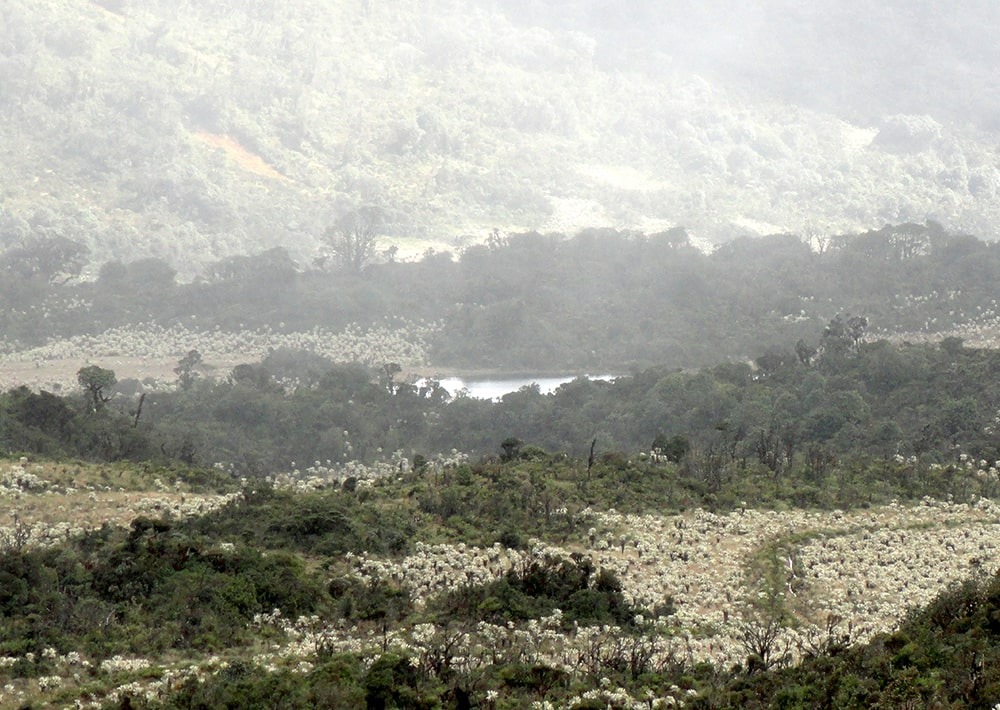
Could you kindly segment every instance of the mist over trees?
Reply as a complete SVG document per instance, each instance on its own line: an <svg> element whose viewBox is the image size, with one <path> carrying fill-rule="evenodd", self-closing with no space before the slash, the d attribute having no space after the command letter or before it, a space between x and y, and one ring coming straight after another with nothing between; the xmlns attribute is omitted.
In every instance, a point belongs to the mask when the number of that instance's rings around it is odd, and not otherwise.
<svg viewBox="0 0 1000 710"><path fill-rule="evenodd" d="M378 251L378 238L380 229L385 221L384 210L374 206L368 206L349 211L324 230L322 240L329 254L318 257L317 264L322 267L329 262L335 267L359 274L375 259Z"/></svg>
<svg viewBox="0 0 1000 710"><path fill-rule="evenodd" d="M693 248L683 232L643 235L590 231L573 236L530 234L499 236L488 245L469 247L461 259L431 254L416 262L381 261L356 269L297 271L283 255L270 252L220 264L211 279L180 285L165 265L108 263L95 283L65 283L53 290L61 302L87 302L85 317L74 320L45 300L28 304L27 313L53 313L22 322L9 314L9 332L79 333L92 352L107 328L127 333L152 322L198 324L181 328L192 344L171 365L178 391L134 402L152 383L131 382L114 404L115 373L108 367L86 366L77 373L87 412L107 418L118 411L127 436L104 447L122 457L158 450L193 461L215 456L260 472L295 461L378 457L377 451L438 454L454 449L486 455L507 439L580 455L596 433L607 448L626 451L659 449L669 459L683 458L694 444L734 460L751 458L777 471L796 458L872 450L881 456L925 454L962 441L965 450L992 461L995 453L977 434L992 418L991 393L973 372L991 372L987 347L995 348L997 309L994 286L1000 270L998 245L943 231L939 225L905 224L863 234L836 236L819 252L791 234L732 241L709 255ZM499 404L451 397L433 377L418 385L410 367L578 372L601 370L624 377L614 384L576 380L550 397L531 389L509 395ZM423 321L426 362L406 361L385 338L361 360L359 341L335 360L290 344L311 328L372 327L395 320L403 333ZM217 339L237 341L248 328L273 333L284 348L270 347L266 357L208 377L203 352ZM170 433L139 443L147 419ZM38 349L36 358L58 350L58 343ZM135 330L136 346L154 336ZM921 350L908 342L941 341ZM15 435L15 449L33 440ZM948 385L957 367L964 373Z"/></svg>
<svg viewBox="0 0 1000 710"><path fill-rule="evenodd" d="M867 319L867 334L917 340L952 334L980 346L994 342L995 282L999 269L997 244L947 232L938 225L897 224L860 234L826 237L820 251L793 235L735 239L708 255L693 246L683 229L647 235L609 230L586 230L574 236L529 233L499 236L488 245L470 245L457 260L447 253L427 253L418 261L402 262L379 253L358 269L296 264L282 248L215 262L193 283L179 283L172 268L160 259L105 263L94 282L69 282L39 290L35 275L11 276L5 283L18 307L0 312L0 321L14 349L43 344L45 338L97 335L110 329L154 323L198 332L270 329L278 333L424 323L430 360L436 367L572 372L604 370L615 374L653 365L697 367L729 360L753 360L771 349L806 340L799 358L807 362L817 334L841 313L848 329L852 319ZM12 264L22 257L16 248L0 256Z"/></svg>
<svg viewBox="0 0 1000 710"><path fill-rule="evenodd" d="M895 114L929 115L942 123L968 124L987 131L997 130L996 87L989 77L1000 59L1000 53L989 37L990 29L1000 18L1000 10L986 2L967 3L944 15L937 3L863 0L792 7L779 0L771 0L735 7L731 3L688 0L672 3L667 12L660 2L641 0L625 6L576 0L544 3L506 0L483 3L502 8L518 23L585 32L601 39L596 54L611 66L630 66L643 53L743 87L747 91L834 114L848 121L874 125ZM655 62L647 61L643 67L655 71Z"/></svg>
<svg viewBox="0 0 1000 710"><path fill-rule="evenodd" d="M777 2L734 11L720 3L632 4L626 9L593 2L525 3L321 4L314 0L235 7L226 4L122 3L112 6L12 0L3 9L0 38L4 142L25 147L8 155L0 222L0 246L24 246L39 236L69 238L88 248L87 279L108 259L162 258L187 280L218 260L281 247L299 264L319 257L325 231L356 205L383 204L394 214L383 238L407 256L484 239L492 231L573 232L589 226L654 232L683 225L697 240L720 243L745 234L855 232L888 223L938 221L948 228L994 238L1000 177L991 155L993 43L979 35L994 24L996 9L980 2L934 17L928 4L861 2L790 10Z"/></svg>

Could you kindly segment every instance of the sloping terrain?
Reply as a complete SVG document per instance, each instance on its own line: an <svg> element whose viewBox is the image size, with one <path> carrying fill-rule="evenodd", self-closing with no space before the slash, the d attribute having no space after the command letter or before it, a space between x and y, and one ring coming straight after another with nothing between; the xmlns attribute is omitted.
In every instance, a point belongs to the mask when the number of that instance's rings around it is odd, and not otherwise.
<svg viewBox="0 0 1000 710"><path fill-rule="evenodd" d="M9 0L0 11L0 163L0 247L14 246L29 236L62 235L88 244L92 264L150 256L164 257L188 277L212 260L282 245L301 263L310 263L323 228L352 206L378 204L389 214L384 230L405 255L485 237L492 229L562 231L605 225L650 231L683 224L696 238L720 241L735 235L778 232L829 233L932 218L951 228L993 238L1000 178L994 139L980 128L951 121L949 113L911 109L874 115L854 110L872 91L846 96L842 112L821 101L760 84L759 56L749 78L707 61L724 47L699 14L680 17L672 33L705 32L705 66L697 66L696 37L654 50L648 37L635 43L629 56L608 56L626 35L612 22L567 22L565 17L592 17L585 10L532 14L516 3L323 3L313 0L243 4L60 0ZM958 81L968 87L991 58L942 57L954 41L933 55L971 67ZM786 64L782 70L791 86L806 80L814 68ZM911 42L902 28L887 44ZM667 21L647 7L651 25ZM873 38L858 37L862 57ZM794 46L781 57L795 60Z"/></svg>

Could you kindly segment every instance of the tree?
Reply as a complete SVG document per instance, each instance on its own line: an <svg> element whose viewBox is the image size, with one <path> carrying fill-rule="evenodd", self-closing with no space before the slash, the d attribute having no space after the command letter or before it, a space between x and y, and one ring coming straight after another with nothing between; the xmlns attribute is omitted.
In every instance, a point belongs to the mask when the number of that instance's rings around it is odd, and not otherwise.
<svg viewBox="0 0 1000 710"><path fill-rule="evenodd" d="M750 674L767 670L786 659L789 642L781 643L782 634L785 630L782 613L750 613L747 618L738 627L739 634L738 640L747 654L747 670Z"/></svg>
<svg viewBox="0 0 1000 710"><path fill-rule="evenodd" d="M242 386L262 392L275 394L282 391L281 385L275 382L269 370L263 366L244 363L235 366L229 376L229 382L234 385Z"/></svg>
<svg viewBox="0 0 1000 710"><path fill-rule="evenodd" d="M691 448L690 442L684 435L676 435L669 437L663 434L659 434L654 440L652 446L653 453L664 458L669 461L675 463L679 463L689 452Z"/></svg>
<svg viewBox="0 0 1000 710"><path fill-rule="evenodd" d="M206 270L211 281L216 282L239 282L246 285L258 287L266 285L285 284L290 282L294 279L296 272L295 262L284 247L276 247L253 255L237 255L229 257L210 265ZM266 293L269 289L261 289Z"/></svg>
<svg viewBox="0 0 1000 710"><path fill-rule="evenodd" d="M360 274L375 256L378 232L384 221L384 214L381 208L374 206L367 206L348 212L325 230L322 239L330 251L335 264L346 271Z"/></svg>
<svg viewBox="0 0 1000 710"><path fill-rule="evenodd" d="M52 284L64 283L78 276L86 262L90 251L85 245L61 236L34 238L22 246L10 249L0 255L0 271L6 278L36 279Z"/></svg>
<svg viewBox="0 0 1000 710"><path fill-rule="evenodd" d="M964 349L964 342L962 338L950 336L942 339L939 344L940 348L951 357L954 358L961 354Z"/></svg>
<svg viewBox="0 0 1000 710"><path fill-rule="evenodd" d="M512 436L506 438L501 444L502 453L501 458L501 462L510 462L520 457L521 447L523 445L523 441L516 437Z"/></svg>
<svg viewBox="0 0 1000 710"><path fill-rule="evenodd" d="M99 412L112 396L104 393L116 385L117 379L113 371L92 365L80 369L77 374L77 380L85 392L93 412Z"/></svg>
<svg viewBox="0 0 1000 710"><path fill-rule="evenodd" d="M846 334L851 338L853 348L856 352L858 348L867 328L869 322L866 316L853 316L848 319L846 326Z"/></svg>
<svg viewBox="0 0 1000 710"><path fill-rule="evenodd" d="M788 355L783 352L772 350L756 358L755 362L760 373L766 377L773 375L789 365L790 360Z"/></svg>
<svg viewBox="0 0 1000 710"><path fill-rule="evenodd" d="M852 331L844 321L841 315L839 314L832 319L824 329L821 340L825 356L834 354L839 355L845 355L850 351L854 343L854 336L857 331L856 329Z"/></svg>
<svg viewBox="0 0 1000 710"><path fill-rule="evenodd" d="M817 349L807 344L803 339L799 339L795 346L795 352L800 361L804 365L809 366L817 353Z"/></svg>
<svg viewBox="0 0 1000 710"><path fill-rule="evenodd" d="M395 376L402 372L402 367L397 363L392 362L388 363L383 363L381 372L378 374L382 385L390 394L395 395L400 389L401 385L395 381Z"/></svg>
<svg viewBox="0 0 1000 710"><path fill-rule="evenodd" d="M179 360L178 364L173 370L178 377L178 385L183 390L189 390L193 384L197 376L195 369L202 361L202 356L196 349L192 349L183 358Z"/></svg>
<svg viewBox="0 0 1000 710"><path fill-rule="evenodd" d="M62 398L44 390L36 394L26 387L22 386L8 394L10 405L10 414L24 425L38 429L56 437L64 437L67 431L73 416L73 411Z"/></svg>
<svg viewBox="0 0 1000 710"><path fill-rule="evenodd" d="M823 331L823 336L824 341L829 340L843 340L846 332L844 324L841 315L837 314L828 324Z"/></svg>

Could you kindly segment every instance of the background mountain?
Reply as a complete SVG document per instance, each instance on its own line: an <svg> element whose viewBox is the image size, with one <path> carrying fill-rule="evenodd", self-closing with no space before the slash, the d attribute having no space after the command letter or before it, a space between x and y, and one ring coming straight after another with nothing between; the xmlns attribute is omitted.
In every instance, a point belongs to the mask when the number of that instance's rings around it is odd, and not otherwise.
<svg viewBox="0 0 1000 710"><path fill-rule="evenodd" d="M0 247L7 250L38 236L62 236L87 244L92 268L111 258L161 257L189 276L217 259L283 245L302 264L315 257L322 229L354 206L379 204L389 216L384 231L404 254L481 240L492 230L572 231L589 225L653 231L684 225L694 238L717 242L742 234L793 232L807 236L861 230L891 222L932 220L994 239L998 220L998 87L992 76L1000 52L987 36L1000 11L989 2L964 3L940 18L930 3L861 1L803 7L772 0L734 11L721 2L628 3L437 0L386 2L257 1L8 0L0 12Z"/></svg>

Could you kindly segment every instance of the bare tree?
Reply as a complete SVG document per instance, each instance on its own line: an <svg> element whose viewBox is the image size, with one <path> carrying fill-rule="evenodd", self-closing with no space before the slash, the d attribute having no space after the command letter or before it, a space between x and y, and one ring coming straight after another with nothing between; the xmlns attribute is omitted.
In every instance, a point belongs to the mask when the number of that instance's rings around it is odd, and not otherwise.
<svg viewBox="0 0 1000 710"><path fill-rule="evenodd" d="M24 549L27 545L31 538L31 525L20 519L18 513L13 512L13 525L9 528L0 528L0 551L13 551L18 552Z"/></svg>
<svg viewBox="0 0 1000 710"><path fill-rule="evenodd" d="M323 240L328 248L336 266L355 273L361 273L375 256L378 233L384 222L384 211L376 206L368 206L353 210L344 215L324 231Z"/></svg>
<svg viewBox="0 0 1000 710"><path fill-rule="evenodd" d="M765 671L787 659L789 642L781 639L785 628L782 618L778 615L760 614L751 614L738 625L738 640L747 655L747 669L750 673Z"/></svg>

